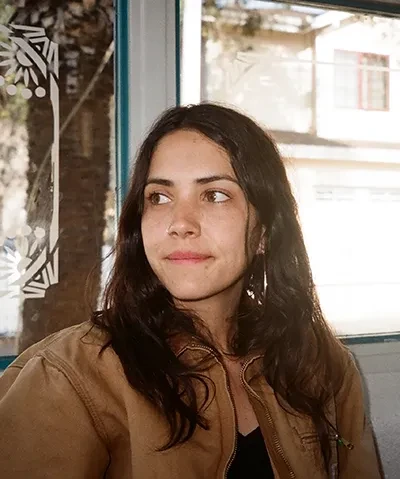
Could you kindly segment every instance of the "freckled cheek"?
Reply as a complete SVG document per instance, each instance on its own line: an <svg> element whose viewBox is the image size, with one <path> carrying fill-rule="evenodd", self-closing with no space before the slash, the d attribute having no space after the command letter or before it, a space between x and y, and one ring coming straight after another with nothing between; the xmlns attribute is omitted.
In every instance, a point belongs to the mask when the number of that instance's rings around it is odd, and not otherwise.
<svg viewBox="0 0 400 479"><path fill-rule="evenodd" d="M157 251L157 250L165 235L166 228L164 222L161 218L158 220L155 218L148 218L144 217L141 226L142 236L146 254Z"/></svg>
<svg viewBox="0 0 400 479"><path fill-rule="evenodd" d="M228 218L224 217L210 225L208 229L211 237L213 237L215 241L219 246L226 256L226 254L236 257L240 252L244 251L245 239L245 226L244 222L237 218Z"/></svg>

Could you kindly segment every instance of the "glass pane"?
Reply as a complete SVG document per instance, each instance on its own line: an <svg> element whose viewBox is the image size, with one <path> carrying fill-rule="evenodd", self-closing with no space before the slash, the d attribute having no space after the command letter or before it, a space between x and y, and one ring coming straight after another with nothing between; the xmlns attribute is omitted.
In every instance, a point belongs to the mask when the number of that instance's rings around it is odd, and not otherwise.
<svg viewBox="0 0 400 479"><path fill-rule="evenodd" d="M89 304L96 306L107 272L101 261L113 244L115 211L114 192L114 128L113 124L114 86L112 58L113 48L113 2L66 2L52 6L51 2L27 2L0 1L0 247L0 355L16 354L49 334L88 318ZM92 271L91 276L86 296L85 291L88 275Z"/></svg>
<svg viewBox="0 0 400 479"><path fill-rule="evenodd" d="M387 108L387 94L389 77L388 74L388 57L379 55L365 55L366 63L368 67L367 74L367 83L368 99L367 108L374 110L383 110Z"/></svg>
<svg viewBox="0 0 400 479"><path fill-rule="evenodd" d="M201 2L186 0L181 2L182 23L181 88L183 105L204 100L217 101L235 105L259 121L274 136L287 163L287 168L299 205L302 224L316 282L326 316L339 333L344 335L400 332L400 304L397 299L400 294L400 207L400 144L398 132L400 117L400 21L396 19L269 1L237 2L233 0ZM361 75L360 60L373 57L383 64L364 65L368 75ZM390 105L390 111L367 111L361 107L367 101L375 109ZM391 69L383 74L377 71L383 66Z"/></svg>

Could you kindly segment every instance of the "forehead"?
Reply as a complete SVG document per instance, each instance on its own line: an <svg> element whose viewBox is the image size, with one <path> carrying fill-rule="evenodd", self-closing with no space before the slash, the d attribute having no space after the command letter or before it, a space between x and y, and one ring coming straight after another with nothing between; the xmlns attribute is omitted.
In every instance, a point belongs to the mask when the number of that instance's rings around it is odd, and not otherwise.
<svg viewBox="0 0 400 479"><path fill-rule="evenodd" d="M177 178L182 176L199 177L205 174L229 174L235 177L229 156L221 147L200 133L195 131L180 130L169 134L161 139L153 154L150 166L149 175L153 175Z"/></svg>

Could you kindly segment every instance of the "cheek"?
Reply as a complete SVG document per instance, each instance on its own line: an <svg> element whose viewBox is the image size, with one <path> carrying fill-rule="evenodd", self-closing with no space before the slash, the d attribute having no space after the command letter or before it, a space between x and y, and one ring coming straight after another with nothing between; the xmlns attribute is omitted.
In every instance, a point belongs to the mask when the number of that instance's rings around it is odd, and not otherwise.
<svg viewBox="0 0 400 479"><path fill-rule="evenodd" d="M242 216L243 215L232 215L222 216L217 220L208 225L209 234L215 243L224 254L232 257L237 260L245 255L246 222Z"/></svg>
<svg viewBox="0 0 400 479"><path fill-rule="evenodd" d="M221 245L230 251L230 255L239 261L249 265L252 261L259 248L261 235L261 226L254 211L250 210L248 220L247 218L248 212L241 212L242 214L234 219L229 226L226 224L222 226L225 236L225 245Z"/></svg>
<svg viewBox="0 0 400 479"><path fill-rule="evenodd" d="M151 217L143 216L141 226L141 230L144 247L147 256L152 253L157 247L159 240L161 234L163 230L163 226L160 221L156 221Z"/></svg>

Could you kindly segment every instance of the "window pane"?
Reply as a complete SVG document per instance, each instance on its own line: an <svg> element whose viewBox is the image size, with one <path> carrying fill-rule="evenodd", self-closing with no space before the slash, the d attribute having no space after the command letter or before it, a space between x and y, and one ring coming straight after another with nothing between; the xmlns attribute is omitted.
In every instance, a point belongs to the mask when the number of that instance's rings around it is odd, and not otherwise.
<svg viewBox="0 0 400 479"><path fill-rule="evenodd" d="M400 118L400 20L375 16L359 15L349 12L265 1L261 2L202 2L185 0L182 4L182 63L181 78L182 104L205 100L216 100L235 105L257 119L275 138L287 162L287 169L298 201L304 234L318 290L326 317L340 334L390 333L400 330L400 248L400 227L397 220L400 216L400 143L398 129ZM197 39L192 33L201 29ZM380 70L390 66L390 72ZM390 103L390 111L377 111L386 109Z"/></svg>
<svg viewBox="0 0 400 479"><path fill-rule="evenodd" d="M387 57L378 55L364 55L364 60L366 67L364 71L365 85L365 89L366 95L363 106L368 109L375 110L383 110L388 107L387 100L388 86L389 78L387 70L389 66Z"/></svg>
<svg viewBox="0 0 400 479"><path fill-rule="evenodd" d="M68 2L53 8L47 3L30 1L20 2L2 1L0 5L0 214L0 355L16 353L53 332L87 319L85 287L88 274L94 266L89 294L95 305L107 272L99 263L113 242L114 221L114 164L112 112L114 90L112 56L113 24L113 2L102 2L101 11L87 3Z"/></svg>

